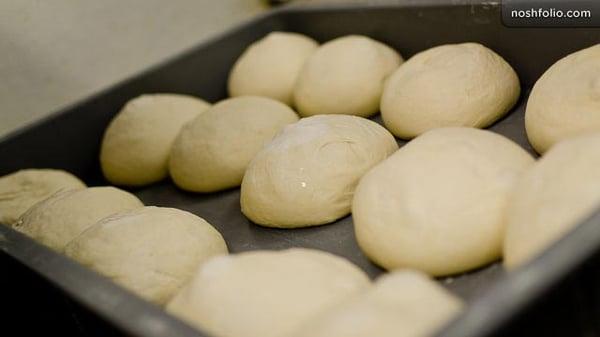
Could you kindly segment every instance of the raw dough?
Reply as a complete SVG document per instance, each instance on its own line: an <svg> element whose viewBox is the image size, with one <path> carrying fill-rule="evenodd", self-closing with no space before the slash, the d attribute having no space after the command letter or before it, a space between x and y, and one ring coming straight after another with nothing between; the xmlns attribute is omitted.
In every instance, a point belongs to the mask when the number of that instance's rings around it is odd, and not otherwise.
<svg viewBox="0 0 600 337"><path fill-rule="evenodd" d="M317 225L328 223L348 214L355 186L362 175L379 162L385 159L398 148L396 141L390 133L375 122L360 117L343 115L321 115L302 119L297 123L288 126L252 160L244 176L241 189L241 202L242 212L255 223L270 227L290 228Z"/></svg>
<svg viewBox="0 0 600 337"><path fill-rule="evenodd" d="M600 44L571 54L558 61L547 70L535 84L528 99L525 117L525 124L529 141L538 153L543 153L558 141L573 136L593 131L600 131Z"/></svg>
<svg viewBox="0 0 600 337"><path fill-rule="evenodd" d="M312 39L301 34L286 32L272 32L263 38L251 44L237 60L229 76L228 83L229 94L233 97L247 95L263 96L278 100L291 106L294 86L299 73L306 60L318 48L318 43Z"/></svg>
<svg viewBox="0 0 600 337"><path fill-rule="evenodd" d="M54 169L24 169L13 173L0 177L0 224L11 225L15 223L21 215L27 211L33 205L49 197L55 193L62 190L79 189L87 187L84 183L75 176L66 171Z"/></svg>
<svg viewBox="0 0 600 337"><path fill-rule="evenodd" d="M539 254L546 248L564 235L576 225L600 207L600 132L595 134L579 136L559 142L554 146L520 179L514 192L508 210L508 225L504 245L504 263L509 269L523 264Z"/></svg>
<svg viewBox="0 0 600 337"><path fill-rule="evenodd" d="M272 99L253 96L244 96L224 100L215 105L184 127L175 142L171 154L169 165L170 174L176 184L183 189L198 192L212 192L240 185L247 165L256 154L267 143L286 125L296 122L298 118L294 111L284 104Z"/></svg>
<svg viewBox="0 0 600 337"><path fill-rule="evenodd" d="M358 268L344 259L322 251L305 249L290 249L281 251L257 251L213 258L201 267L193 279L167 306L167 310L200 329L218 337L282 337L287 336L308 319L314 315L336 304L346 298L368 288L370 284L368 277Z"/></svg>
<svg viewBox="0 0 600 337"><path fill-rule="evenodd" d="M434 129L413 140L366 174L361 180L356 190L352 209L356 235L360 247L375 263L387 269L412 268L437 276L459 273L484 265L500 257L505 224L504 218L510 192L519 176L534 163L534 159L516 144L501 135L479 129L454 127Z"/></svg>
<svg viewBox="0 0 600 337"><path fill-rule="evenodd" d="M153 183L163 179L167 176L168 158L173 143L184 124L190 121L211 106L201 99L190 96L170 94L153 94L143 95L129 101L111 122L105 132L101 147L100 158L102 170L107 180L116 185L141 186Z"/></svg>
<svg viewBox="0 0 600 337"><path fill-rule="evenodd" d="M62 252L65 246L74 238L96 222L109 215L122 211L143 207L142 202L135 196L125 191L112 187L92 187L84 189L61 191L33 206L14 224L14 228L53 249Z"/></svg>
<svg viewBox="0 0 600 337"><path fill-rule="evenodd" d="M193 275L198 266L212 256L223 254L227 254L227 247L220 233L203 219L188 212L172 208L154 207L146 207L113 215L98 222L71 242L65 249L65 253L82 264L93 269L134 292L143 298L159 305L165 304Z"/></svg>
<svg viewBox="0 0 600 337"><path fill-rule="evenodd" d="M378 110L385 78L395 70L402 62L401 56L387 45L364 36L350 35L331 40L320 47L309 57L300 73L294 92L294 102L301 116L310 116L320 114L346 114L367 117L375 114Z"/></svg>
<svg viewBox="0 0 600 337"><path fill-rule="evenodd" d="M425 275L411 270L404 270L385 275L379 278L371 289L345 301L345 302L309 321L293 336L298 337L425 337L431 336L452 318L461 312L463 305L462 301L447 291Z"/></svg>
<svg viewBox="0 0 600 337"><path fill-rule="evenodd" d="M381 113L386 127L395 135L402 138L412 138L428 130L439 127L461 126L485 128L506 114L518 100L520 89L519 80L516 73L503 58L488 48L476 43L459 44L438 46L419 53L412 57L390 76L385 86L381 101Z"/></svg>

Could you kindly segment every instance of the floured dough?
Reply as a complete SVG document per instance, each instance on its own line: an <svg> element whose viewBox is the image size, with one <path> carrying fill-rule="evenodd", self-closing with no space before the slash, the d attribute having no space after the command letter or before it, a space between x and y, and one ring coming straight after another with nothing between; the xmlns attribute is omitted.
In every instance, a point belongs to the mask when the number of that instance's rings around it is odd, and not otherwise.
<svg viewBox="0 0 600 337"><path fill-rule="evenodd" d="M253 96L242 96L224 100L218 103L185 126L173 145L169 163L170 174L175 184L186 190L198 192L212 192L240 185L247 165L260 149L267 143L286 125L298 121L298 117L293 110L284 104L269 98Z"/></svg>
<svg viewBox="0 0 600 337"><path fill-rule="evenodd" d="M152 207L146 207L120 213L108 217L95 224L71 242L65 249L65 253L82 264L106 276L115 282L129 289L145 299L160 305L164 304L190 279L197 267L209 258L213 256L227 253L227 247L220 233L203 219L188 212L172 208Z"/></svg>
<svg viewBox="0 0 600 337"><path fill-rule="evenodd" d="M390 133L375 122L360 117L343 115L321 115L302 119L297 123L288 126L252 160L245 173L241 188L241 204L242 212L255 223L271 227L289 228L324 224L335 220L348 214L355 187L362 175L379 162L386 158L398 148L396 141Z"/></svg>
<svg viewBox="0 0 600 337"><path fill-rule="evenodd" d="M291 336L298 337L427 337L431 336L451 319L461 312L463 305L462 301L450 293L423 274L412 270L403 270L384 275L377 280L372 288L345 301L341 304L309 320L299 331Z"/></svg>
<svg viewBox="0 0 600 337"><path fill-rule="evenodd" d="M414 139L389 158L369 171L361 180L356 190L352 208L356 235L359 245L366 255L379 265L387 269L414 268L436 276L460 273L492 262L500 257L505 224L505 215L510 193L520 175L534 163L534 159L524 150L508 139L492 132L471 128L436 128Z"/></svg>
<svg viewBox="0 0 600 337"><path fill-rule="evenodd" d="M89 227L99 220L109 215L122 211L143 207L142 202L135 196L125 191L112 187L91 187L84 189L61 191L33 206L15 223L14 228L47 246L61 252L70 241Z"/></svg>
<svg viewBox="0 0 600 337"><path fill-rule="evenodd" d="M557 143L520 179L514 192L508 210L508 225L504 245L504 264L510 269L526 263L564 235L581 221L600 208L600 133L574 137Z"/></svg>
<svg viewBox="0 0 600 337"><path fill-rule="evenodd" d="M569 137L594 131L600 132L600 44L571 54L558 61L547 70L535 84L528 99L525 117L525 124L529 141L538 153L543 153L558 141Z"/></svg>
<svg viewBox="0 0 600 337"><path fill-rule="evenodd" d="M106 129L102 142L100 156L101 168L107 180L116 185L139 186L150 184L164 179L168 174L168 158L173 143L184 124L190 121L211 106L207 103L196 97L172 94L146 94L130 100L114 118Z"/></svg>
<svg viewBox="0 0 600 337"><path fill-rule="evenodd" d="M346 114L367 117L373 115L378 111L385 78L395 70L402 62L401 56L391 48L382 43L364 36L352 35L334 39L322 45L309 57L300 73L294 92L294 101L300 116L310 116L320 114Z"/></svg>
<svg viewBox="0 0 600 337"><path fill-rule="evenodd" d="M517 101L520 93L519 80L515 72L503 58L491 50L477 43L464 43L462 44L444 45L432 48L417 54L408 60L390 76L384 89L381 101L381 113L386 127L395 135L402 138L412 138L428 130L439 127L461 126L485 128L506 114Z"/></svg>
<svg viewBox="0 0 600 337"><path fill-rule="evenodd" d="M0 177L0 224L11 225L15 223L21 215L27 211L33 205L49 197L58 191L85 188L85 184L75 176L63 170L49 169L24 169L13 173Z"/></svg>
<svg viewBox="0 0 600 337"><path fill-rule="evenodd" d="M238 59L233 67L228 80L229 95L233 97L247 95L263 96L278 100L291 106L294 86L299 73L305 61L318 48L318 43L309 37L297 33L283 32L272 32L263 38L251 44Z"/></svg>
<svg viewBox="0 0 600 337"><path fill-rule="evenodd" d="M167 306L167 310L200 329L218 337L286 337L312 316L369 287L370 282L367 276L358 268L344 259L322 251L305 249L289 249L281 251L256 251L213 258L201 267L192 280Z"/></svg>

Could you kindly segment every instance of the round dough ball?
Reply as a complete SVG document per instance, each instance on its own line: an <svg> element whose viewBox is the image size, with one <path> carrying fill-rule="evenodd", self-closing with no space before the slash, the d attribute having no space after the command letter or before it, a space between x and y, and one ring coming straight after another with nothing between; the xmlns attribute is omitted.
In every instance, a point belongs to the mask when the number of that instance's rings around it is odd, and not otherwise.
<svg viewBox="0 0 600 337"><path fill-rule="evenodd" d="M500 257L505 226L505 212L511 190L519 176L534 163L534 159L523 149L503 136L479 129L454 127L435 129L425 133L404 146L388 159L375 167L362 178L355 193L352 210L357 240L363 252L377 264L387 269L414 268L436 276L455 274L485 265Z"/></svg>
<svg viewBox="0 0 600 337"><path fill-rule="evenodd" d="M143 203L134 195L122 190L112 187L93 187L84 189L61 191L33 206L14 224L14 228L41 243L61 253L69 242L99 220L109 215L119 212L143 207Z"/></svg>
<svg viewBox="0 0 600 337"><path fill-rule="evenodd" d="M465 43L461 44L445 45L432 48L417 54L408 60L390 76L385 86L381 101L381 111L384 124L395 135L402 138L411 138L431 129L442 127L461 126L482 128L487 127L506 114L517 101L520 93L520 84L516 73L504 59L493 51L477 43Z"/></svg>
<svg viewBox="0 0 600 337"><path fill-rule="evenodd" d="M530 169L522 177L512 195L508 210L508 222L504 245L504 265L509 268L517 267L532 259L578 224L600 207L600 133L579 136L562 141L554 146Z"/></svg>
<svg viewBox="0 0 600 337"><path fill-rule="evenodd" d="M547 70L535 84L528 99L525 116L525 124L528 138L531 144L538 153L544 153L555 143L566 138L594 131L600 131L600 44L571 54L558 61Z"/></svg>
<svg viewBox="0 0 600 337"><path fill-rule="evenodd" d="M220 233L203 219L188 212L172 208L154 207L146 207L116 214L100 220L66 246L65 253L82 264L102 274L147 300L162 306L191 278L198 267L211 257L227 253L227 246Z"/></svg>
<svg viewBox="0 0 600 337"><path fill-rule="evenodd" d="M351 35L332 40L322 45L309 57L300 73L294 92L294 102L301 116L310 116L320 114L345 114L366 117L373 115L378 111L385 78L395 70L402 62L401 56L387 45L364 36Z"/></svg>
<svg viewBox="0 0 600 337"><path fill-rule="evenodd" d="M241 204L242 212L255 223L270 227L289 228L310 226L328 223L348 214L354 190L361 176L371 168L397 150L398 146L392 135L377 123L360 117L343 115L321 115L302 119L297 123L288 126L252 160L245 173L241 187Z"/></svg>
<svg viewBox="0 0 600 337"><path fill-rule="evenodd" d="M153 183L164 179L168 174L168 158L173 143L184 124L190 121L211 106L201 99L189 96L170 94L153 94L140 96L129 101L111 122L106 130L101 144L100 161L103 173L107 180L116 185L141 186Z"/></svg>
<svg viewBox="0 0 600 337"><path fill-rule="evenodd" d="M318 43L314 40L301 34L285 32L272 32L265 37L251 44L238 59L231 70L228 81L228 90L231 97L250 95L263 96L278 100L291 106L294 86L299 73L306 60L318 48Z"/></svg>
<svg viewBox="0 0 600 337"><path fill-rule="evenodd" d="M240 185L246 168L253 157L286 125L298 121L298 117L293 110L284 104L268 98L252 96L244 96L224 100L215 105L184 127L175 142L170 156L169 167L170 174L176 185L185 190L197 192L212 192Z"/></svg>
<svg viewBox="0 0 600 337"><path fill-rule="evenodd" d="M23 214L33 205L49 197L59 191L86 188L85 184L75 176L63 170L51 169L24 169L13 173L0 177L0 224L9 225L13 225L18 219Z"/></svg>
<svg viewBox="0 0 600 337"><path fill-rule="evenodd" d="M352 298L307 322L294 337L416 337L431 336L439 329L462 311L463 305L462 301L444 289L424 274L410 270L404 270L385 275L379 278L371 289Z"/></svg>
<svg viewBox="0 0 600 337"><path fill-rule="evenodd" d="M192 280L167 306L167 310L200 329L218 337L286 337L312 316L369 287L370 282L367 276L358 268L344 259L321 251L305 249L290 249L281 251L257 251L213 258L201 267Z"/></svg>

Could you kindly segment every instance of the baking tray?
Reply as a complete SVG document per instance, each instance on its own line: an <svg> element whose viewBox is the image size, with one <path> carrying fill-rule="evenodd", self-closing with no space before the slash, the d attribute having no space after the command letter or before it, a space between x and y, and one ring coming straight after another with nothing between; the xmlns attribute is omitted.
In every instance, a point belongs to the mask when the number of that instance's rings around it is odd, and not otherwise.
<svg viewBox="0 0 600 337"><path fill-rule="evenodd" d="M407 58L419 51L441 44L473 41L482 43L502 55L518 72L522 86L522 97L509 115L491 127L493 131L505 135L533 153L526 139L523 122L524 108L528 92L537 78L553 63L564 55L600 42L600 30L591 28L567 29L506 28L502 25L500 8L497 3L440 0L432 1L401 1L393 5L308 5L283 7L257 18L67 109L0 139L0 176L22 168L43 167L61 168L74 173L91 185L106 184L99 169L98 156L100 139L109 121L128 99L144 93L171 92L196 95L213 102L226 97L226 77L234 61L250 43L275 30L300 32L322 41L349 34L364 34L389 44ZM441 332L440 337L529 336L600 336L600 213L597 213L534 262L510 275L505 274L498 263L466 274L440 279L440 283L470 303L466 312ZM2 303L10 311L2 316L1 329L18 328L20 335L43 332L74 336L131 336L142 337L208 336L191 328L98 275L55 253L5 226L0 226L0 281L3 292ZM350 215L330 225L292 230L262 228L251 223L240 213L239 188L212 194L193 194L178 190L168 180L148 187L132 190L145 204L176 207L202 216L222 233L232 253L258 249L279 249L291 247L307 247L325 250L347 258L375 277L383 272L361 253L355 241Z"/></svg>

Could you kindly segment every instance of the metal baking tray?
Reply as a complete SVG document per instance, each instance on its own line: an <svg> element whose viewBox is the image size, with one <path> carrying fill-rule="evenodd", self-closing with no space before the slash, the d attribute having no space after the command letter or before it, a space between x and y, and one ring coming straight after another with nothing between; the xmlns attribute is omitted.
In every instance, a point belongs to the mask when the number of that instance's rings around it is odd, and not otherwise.
<svg viewBox="0 0 600 337"><path fill-rule="evenodd" d="M364 34L391 45L407 58L419 51L441 44L471 41L480 42L502 55L518 72L522 86L522 98L508 116L490 128L512 139L532 153L524 132L523 115L528 93L536 79L553 63L567 54L600 42L600 30L589 28L567 29L506 28L501 24L500 4L493 2L422 0L399 2L393 5L308 5L283 7L261 16L71 107L0 139L0 176L22 168L39 167L63 168L77 175L91 185L107 184L100 173L98 160L99 144L104 130L111 118L128 99L144 93L171 92L196 95L214 102L226 96L226 79L233 62L250 43L273 31L291 31L303 33L321 41L349 34ZM536 261L508 276L499 263L466 274L440 279L440 283L469 302L466 312L443 330L438 337L534 336L598 336L600 331L600 213L599 211ZM3 331L17 328L20 336L29 333L59 333L70 336L126 336L145 337L206 336L115 285L103 277L36 243L5 226L0 226L0 277L3 305L10 310L0 316ZM241 214L239 203L239 188L211 194L193 194L178 190L169 180L148 187L132 190L145 204L176 207L202 216L222 233L232 253L258 249L279 249L291 247L308 247L328 251L345 257L362 268L373 278L383 271L368 261L355 244L351 215L329 225L291 230L265 228L254 225Z"/></svg>

